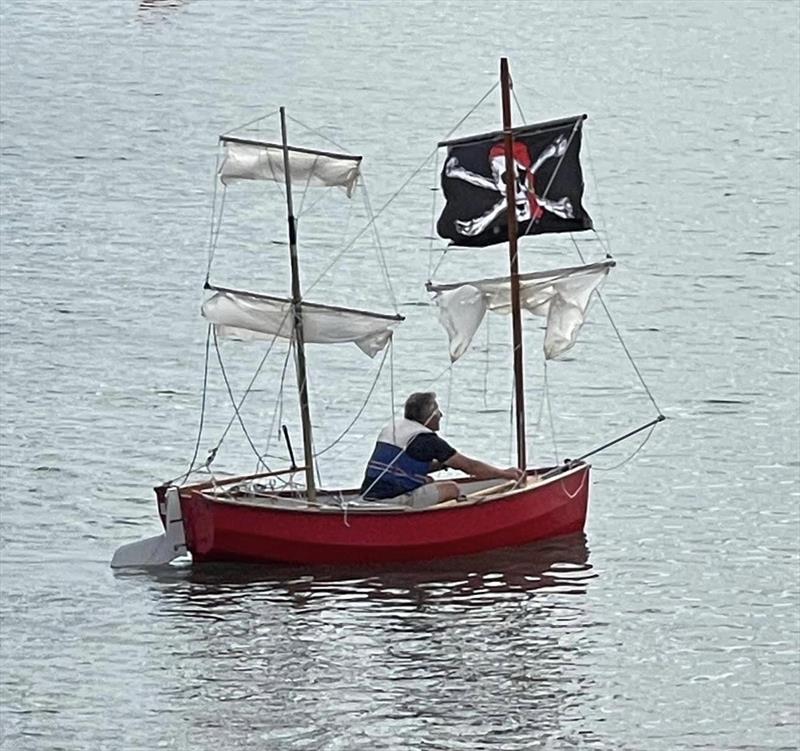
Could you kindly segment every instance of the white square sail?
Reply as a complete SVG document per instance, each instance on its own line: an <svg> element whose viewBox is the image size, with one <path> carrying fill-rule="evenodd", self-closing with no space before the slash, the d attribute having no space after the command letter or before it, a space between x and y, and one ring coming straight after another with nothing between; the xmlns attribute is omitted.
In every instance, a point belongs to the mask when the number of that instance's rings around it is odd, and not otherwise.
<svg viewBox="0 0 800 751"><path fill-rule="evenodd" d="M281 145L222 136L221 140L224 145L224 155L218 170L220 180L225 184L238 180L263 180L285 183L284 153ZM292 147L288 147L289 159L289 169L293 185L319 187L344 187L349 198L352 194L359 176L361 157Z"/></svg>
<svg viewBox="0 0 800 751"><path fill-rule="evenodd" d="M293 338L294 328L291 300L255 294L243 291L212 287L215 293L202 304L202 315L215 325L218 336L242 339L266 339L276 336L287 339ZM392 335L394 327L404 320L402 316L385 315L371 312L303 302L301 306L303 327L303 338L306 343L354 343L366 354L373 357L385 347Z"/></svg>

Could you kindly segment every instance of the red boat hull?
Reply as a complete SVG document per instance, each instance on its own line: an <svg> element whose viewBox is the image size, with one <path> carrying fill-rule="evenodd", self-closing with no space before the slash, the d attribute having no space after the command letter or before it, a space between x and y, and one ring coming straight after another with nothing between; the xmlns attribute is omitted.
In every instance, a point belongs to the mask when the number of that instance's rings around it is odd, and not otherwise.
<svg viewBox="0 0 800 751"><path fill-rule="evenodd" d="M584 529L588 503L590 466L582 465L550 480L479 503L450 505L422 510L396 511L353 511L274 508L230 502L205 495L201 489L185 488L180 489L181 507L187 547L195 561L239 561L302 564L371 564L430 560L482 552L580 532Z"/></svg>

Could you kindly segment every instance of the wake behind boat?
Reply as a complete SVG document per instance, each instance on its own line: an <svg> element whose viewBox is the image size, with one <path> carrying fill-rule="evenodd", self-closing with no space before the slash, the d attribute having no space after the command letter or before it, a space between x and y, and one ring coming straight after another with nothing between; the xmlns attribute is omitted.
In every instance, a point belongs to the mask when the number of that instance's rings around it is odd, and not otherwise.
<svg viewBox="0 0 800 751"><path fill-rule="evenodd" d="M427 285L449 338L451 362L462 358L487 311L510 315L512 326L517 467L522 471L520 481L458 479L459 498L425 508L411 508L392 500L366 500L358 489L327 489L317 484L305 348L309 344L353 343L371 358L388 348L403 316L309 302L301 292L297 227L292 194L293 188L341 188L349 198L360 181L360 156L296 147L288 144L285 111L281 107L281 144L226 135L220 138L223 154L217 176L224 186L242 181L271 181L285 185L292 293L285 298L206 283L209 294L202 309L214 337L269 340L287 340L294 357L302 432L302 466L297 466L284 428L291 463L287 468L225 478L210 472L215 450L202 466L211 474L198 482L187 483L188 477L155 488L164 534L120 547L113 556L112 567L162 565L189 551L195 563L220 560L299 564L374 564L435 559L477 553L580 532L585 528L590 484L590 466L585 460L596 450L556 467L529 468L527 457L521 310L546 317L545 358L556 359L574 345L595 292L614 265L613 260L520 274L518 238L553 232L577 232L592 229L592 221L582 204L583 184L579 155L584 116L511 128L510 79L506 59L501 60L503 130L440 143L448 151L441 178L446 203L436 229L453 244L476 248L507 242L509 276ZM658 418L600 448L605 448L662 420Z"/></svg>

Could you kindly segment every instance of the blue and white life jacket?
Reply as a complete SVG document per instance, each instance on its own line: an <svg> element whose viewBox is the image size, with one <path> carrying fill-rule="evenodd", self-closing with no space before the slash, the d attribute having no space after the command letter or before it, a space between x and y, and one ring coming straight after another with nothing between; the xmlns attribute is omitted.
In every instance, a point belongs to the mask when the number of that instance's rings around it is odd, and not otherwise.
<svg viewBox="0 0 800 751"><path fill-rule="evenodd" d="M380 432L372 455L367 465L365 483L374 486L376 496L380 495L378 485L385 483L397 488L399 494L411 491L427 483L427 475L431 468L431 463L414 459L406 453L407 447L417 435L434 432L430 429L418 422L402 418L388 423ZM367 497L371 492L367 491Z"/></svg>

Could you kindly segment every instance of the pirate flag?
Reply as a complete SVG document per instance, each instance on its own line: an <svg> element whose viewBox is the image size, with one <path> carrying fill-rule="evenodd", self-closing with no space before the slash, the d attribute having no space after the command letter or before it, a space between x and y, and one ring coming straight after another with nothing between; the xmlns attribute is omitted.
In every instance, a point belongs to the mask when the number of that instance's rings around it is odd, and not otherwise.
<svg viewBox="0 0 800 751"><path fill-rule="evenodd" d="M519 237L543 233L580 231L592 228L592 220L582 205L583 180L579 157L583 116L523 127L514 130L513 155L516 169L515 200ZM503 133L495 133L442 143L449 147L441 179L446 203L437 224L438 234L455 245L470 246L486 246L507 241L506 165Z"/></svg>

